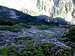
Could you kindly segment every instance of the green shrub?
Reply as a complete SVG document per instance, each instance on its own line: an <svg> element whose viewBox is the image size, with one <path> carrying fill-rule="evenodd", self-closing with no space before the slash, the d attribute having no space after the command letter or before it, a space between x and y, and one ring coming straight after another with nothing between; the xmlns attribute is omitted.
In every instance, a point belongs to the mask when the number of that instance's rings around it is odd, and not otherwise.
<svg viewBox="0 0 75 56"><path fill-rule="evenodd" d="M66 37L68 37L70 41L71 41L75 42L75 26L71 26L68 33L67 32Z"/></svg>
<svg viewBox="0 0 75 56"><path fill-rule="evenodd" d="M19 24L15 24L14 27L21 28L30 28L31 26L25 23L17 23Z"/></svg>
<svg viewBox="0 0 75 56"><path fill-rule="evenodd" d="M8 48L1 48L0 51L0 56L8 56Z"/></svg>
<svg viewBox="0 0 75 56"><path fill-rule="evenodd" d="M56 46L55 44L49 43L43 43L41 46L37 47L31 47L25 48L21 50L20 49L20 53L16 48L17 47L12 47L0 49L0 56L11 56L9 55L14 56L72 56L72 49L70 47ZM54 51L55 49L55 53Z"/></svg>
<svg viewBox="0 0 75 56"><path fill-rule="evenodd" d="M21 28L12 26L4 25L0 25L0 30L12 31L13 32L20 31L20 29Z"/></svg>
<svg viewBox="0 0 75 56"><path fill-rule="evenodd" d="M50 27L50 25L42 24L38 25L37 24L37 28L43 30L51 28Z"/></svg>
<svg viewBox="0 0 75 56"><path fill-rule="evenodd" d="M51 47L52 49L55 45L51 43L45 43L41 46L43 50L45 56L54 56L54 54L51 50Z"/></svg>
<svg viewBox="0 0 75 56"><path fill-rule="evenodd" d="M55 35L49 34L48 33L48 38L52 38L56 36Z"/></svg>
<svg viewBox="0 0 75 56"><path fill-rule="evenodd" d="M70 40L67 38L57 38L59 41L64 42L68 42Z"/></svg>
<svg viewBox="0 0 75 56"><path fill-rule="evenodd" d="M0 30L6 30L14 32L20 31L22 28L30 28L32 26L22 23L17 23L19 24L15 24L11 26L9 25L0 25Z"/></svg>
<svg viewBox="0 0 75 56"><path fill-rule="evenodd" d="M56 44L48 43L44 43L41 47L43 50L44 55L47 56L68 56L72 55L72 49L70 47L58 46L54 45ZM54 52L55 48L57 51ZM52 49L53 49L53 50L52 51Z"/></svg>
<svg viewBox="0 0 75 56"><path fill-rule="evenodd" d="M16 44L19 45L17 44L22 44L26 46L28 48L32 47L31 48L33 47L33 44L34 42L31 37L18 37L20 38L16 38Z"/></svg>
<svg viewBox="0 0 75 56"><path fill-rule="evenodd" d="M60 49L58 53L57 52L57 56L72 56L72 49L70 47L58 46L59 47L56 47Z"/></svg>

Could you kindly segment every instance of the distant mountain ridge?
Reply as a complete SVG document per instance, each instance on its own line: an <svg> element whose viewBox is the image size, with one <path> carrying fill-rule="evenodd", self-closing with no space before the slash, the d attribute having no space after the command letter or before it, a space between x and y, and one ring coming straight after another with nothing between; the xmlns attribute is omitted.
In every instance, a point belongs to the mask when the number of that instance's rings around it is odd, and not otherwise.
<svg viewBox="0 0 75 56"><path fill-rule="evenodd" d="M12 9L4 6L0 6L0 20L21 20L19 21L25 20L29 18L31 18L33 17L29 15L15 9Z"/></svg>
<svg viewBox="0 0 75 56"><path fill-rule="evenodd" d="M31 15L35 16L44 15L55 18L57 17L64 18L64 20L67 20L65 21L72 23L70 24L75 24L75 18L74 20L75 16L75 1L73 0L20 0L22 1L16 0L0 0L1 4L0 2L0 5L6 6L10 8L13 8L28 14Z"/></svg>
<svg viewBox="0 0 75 56"><path fill-rule="evenodd" d="M11 21L18 22L22 22L26 23L30 22L28 23L38 24L43 23L52 24L65 25L68 23L63 19L65 18L61 18L59 17L55 18L49 17L45 15L33 16L30 15L22 12L15 9L12 9L4 6L0 6L0 21L13 22Z"/></svg>

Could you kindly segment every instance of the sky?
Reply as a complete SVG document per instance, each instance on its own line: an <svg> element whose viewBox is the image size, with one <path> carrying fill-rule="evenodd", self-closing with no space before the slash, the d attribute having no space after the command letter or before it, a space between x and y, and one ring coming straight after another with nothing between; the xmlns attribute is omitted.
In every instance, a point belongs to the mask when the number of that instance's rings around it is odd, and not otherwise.
<svg viewBox="0 0 75 56"><path fill-rule="evenodd" d="M0 0L0 5L6 6L10 8L18 9L19 10L23 8L29 9L30 10L34 10L32 11L36 10L37 11L36 3L35 2L36 0L35 1L29 0Z"/></svg>

